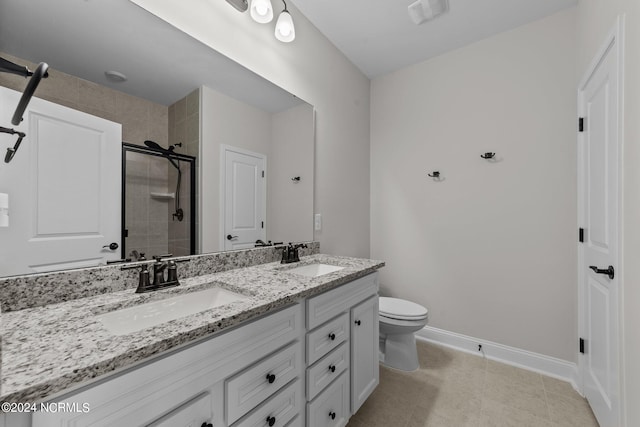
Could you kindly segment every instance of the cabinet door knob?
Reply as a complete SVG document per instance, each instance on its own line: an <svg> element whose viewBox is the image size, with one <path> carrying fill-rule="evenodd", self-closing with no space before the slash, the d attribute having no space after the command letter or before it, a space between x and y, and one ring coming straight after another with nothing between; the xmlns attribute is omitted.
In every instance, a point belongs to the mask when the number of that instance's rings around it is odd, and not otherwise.
<svg viewBox="0 0 640 427"><path fill-rule="evenodd" d="M335 420L336 417L336 413L334 412L329 412L329 417L333 420Z"/></svg>
<svg viewBox="0 0 640 427"><path fill-rule="evenodd" d="M213 427L213 424L205 422L203 422L201 426L202 427Z"/></svg>
<svg viewBox="0 0 640 427"><path fill-rule="evenodd" d="M276 420L277 419L273 416L268 416L266 420L269 426L271 427L275 424Z"/></svg>
<svg viewBox="0 0 640 427"><path fill-rule="evenodd" d="M266 377L267 380L270 384L274 382L276 378L276 375L274 374L267 374Z"/></svg>
<svg viewBox="0 0 640 427"><path fill-rule="evenodd" d="M335 372L336 368L336 366L335 365L331 365L330 364L329 369L333 374Z"/></svg>
<svg viewBox="0 0 640 427"><path fill-rule="evenodd" d="M333 340L331 341L335 340L336 336L335 333L330 333L328 336L330 340Z"/></svg>
<svg viewBox="0 0 640 427"><path fill-rule="evenodd" d="M360 320L356 320L354 323L358 326L362 325L361 324L361 321Z"/></svg>

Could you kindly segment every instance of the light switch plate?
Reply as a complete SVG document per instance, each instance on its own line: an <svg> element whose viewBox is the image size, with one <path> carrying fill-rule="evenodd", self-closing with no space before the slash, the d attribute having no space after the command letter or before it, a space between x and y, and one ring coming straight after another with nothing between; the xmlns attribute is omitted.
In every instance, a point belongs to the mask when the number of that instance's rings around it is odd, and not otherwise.
<svg viewBox="0 0 640 427"><path fill-rule="evenodd" d="M320 231L322 228L322 218L321 214L315 214L314 217L314 230L316 231Z"/></svg>

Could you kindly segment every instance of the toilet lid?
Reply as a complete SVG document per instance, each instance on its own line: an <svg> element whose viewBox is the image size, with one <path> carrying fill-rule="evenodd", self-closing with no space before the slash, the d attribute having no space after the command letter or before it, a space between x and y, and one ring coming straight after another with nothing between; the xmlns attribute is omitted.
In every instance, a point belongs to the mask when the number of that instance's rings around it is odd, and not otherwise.
<svg viewBox="0 0 640 427"><path fill-rule="evenodd" d="M417 319L425 319L429 311L421 305L408 301L402 299L386 297L379 297L379 313L381 316L395 319L417 320Z"/></svg>

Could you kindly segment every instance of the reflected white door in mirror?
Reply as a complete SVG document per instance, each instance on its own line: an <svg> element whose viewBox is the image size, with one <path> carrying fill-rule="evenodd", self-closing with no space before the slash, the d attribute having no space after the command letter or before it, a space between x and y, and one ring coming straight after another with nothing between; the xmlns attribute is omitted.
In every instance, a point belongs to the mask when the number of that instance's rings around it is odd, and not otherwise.
<svg viewBox="0 0 640 427"><path fill-rule="evenodd" d="M252 248L258 240L266 241L266 228L265 224L266 216L266 155L225 145L221 145L221 181L224 187L220 202L224 228L221 233L222 241L220 246L227 250Z"/></svg>
<svg viewBox="0 0 640 427"><path fill-rule="evenodd" d="M26 133L21 150L10 163L0 166L0 193L8 193L11 199L11 224L0 232L0 276L13 275L94 266L119 257L121 227L120 220L121 204L119 179L121 164L121 125L113 122L37 98L33 98L18 129ZM0 86L0 117L9 117L9 112L4 110L18 102L21 93Z"/></svg>

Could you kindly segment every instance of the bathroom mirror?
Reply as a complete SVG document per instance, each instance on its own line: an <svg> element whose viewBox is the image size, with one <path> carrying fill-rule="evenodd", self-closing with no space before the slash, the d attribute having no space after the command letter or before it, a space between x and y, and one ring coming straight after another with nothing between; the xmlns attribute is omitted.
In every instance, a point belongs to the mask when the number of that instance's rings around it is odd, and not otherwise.
<svg viewBox="0 0 640 427"><path fill-rule="evenodd" d="M41 81L23 123L15 128L27 134L11 164L0 163L0 193L8 195L9 226L0 226L0 277L100 265L109 260L166 254L183 255L253 247L257 241L289 242L313 240L314 111L312 106L215 51L127 0L89 1L4 0L0 6L0 57L33 69L38 62L48 62L50 77ZM0 126L9 127L14 94L23 90L26 81L19 76L0 73ZM11 142L0 134L0 153L4 152ZM123 149L122 142L132 146L132 150ZM105 146L111 154L105 161Z"/></svg>

